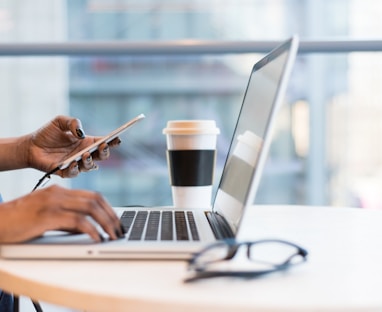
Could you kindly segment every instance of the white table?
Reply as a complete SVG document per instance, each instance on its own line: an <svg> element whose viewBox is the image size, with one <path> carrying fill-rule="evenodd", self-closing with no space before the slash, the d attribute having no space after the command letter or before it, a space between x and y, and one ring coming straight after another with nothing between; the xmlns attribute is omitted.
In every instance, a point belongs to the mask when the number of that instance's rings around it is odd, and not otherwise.
<svg viewBox="0 0 382 312"><path fill-rule="evenodd" d="M307 262L286 272L277 273L250 280L235 278L217 278L184 285L183 280L186 274L186 263L174 261L22 261L0 260L0 288L12 292L39 300L86 311L183 311L317 311L382 311L382 211L364 210L353 208L294 206L257 206L250 209L251 220L244 223L243 238L251 239L266 238L281 238L293 241L309 250L309 258Z"/></svg>

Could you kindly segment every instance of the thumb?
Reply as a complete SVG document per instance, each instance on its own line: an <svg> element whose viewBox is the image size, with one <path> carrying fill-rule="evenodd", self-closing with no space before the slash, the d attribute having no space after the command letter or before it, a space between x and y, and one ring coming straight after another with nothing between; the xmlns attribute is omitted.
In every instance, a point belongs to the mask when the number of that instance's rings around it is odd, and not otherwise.
<svg viewBox="0 0 382 312"><path fill-rule="evenodd" d="M55 122L59 128L61 130L66 132L67 131L71 131L73 135L77 137L77 138L84 139L85 137L85 133L82 126L81 122L79 119L66 116L60 116L56 117Z"/></svg>

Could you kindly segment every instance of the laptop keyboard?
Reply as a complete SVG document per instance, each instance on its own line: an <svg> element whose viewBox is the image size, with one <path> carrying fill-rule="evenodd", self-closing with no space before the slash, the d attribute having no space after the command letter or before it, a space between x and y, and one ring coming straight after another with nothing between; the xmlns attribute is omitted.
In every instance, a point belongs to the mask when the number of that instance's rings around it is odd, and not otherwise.
<svg viewBox="0 0 382 312"><path fill-rule="evenodd" d="M128 235L128 240L135 241L139 240L154 241L158 240L165 241L170 241L174 240L181 241L190 241L188 240L198 241L199 237L193 213L192 211L169 211L147 210L143 211L125 210L120 219L123 227Z"/></svg>

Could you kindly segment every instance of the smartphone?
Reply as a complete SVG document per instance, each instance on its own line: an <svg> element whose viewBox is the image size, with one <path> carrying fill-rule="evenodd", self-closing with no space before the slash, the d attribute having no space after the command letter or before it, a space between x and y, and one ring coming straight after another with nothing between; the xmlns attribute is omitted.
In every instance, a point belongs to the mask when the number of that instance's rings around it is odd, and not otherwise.
<svg viewBox="0 0 382 312"><path fill-rule="evenodd" d="M89 152L91 153L97 150L98 146L103 143L108 143L118 136L120 134L125 131L138 121L142 120L146 116L144 114L140 114L120 127L116 129L107 135L103 137L87 147L80 151L74 155L68 158L59 164L58 167L61 171L62 170L66 168L74 161L80 161L82 157L82 156L85 152Z"/></svg>

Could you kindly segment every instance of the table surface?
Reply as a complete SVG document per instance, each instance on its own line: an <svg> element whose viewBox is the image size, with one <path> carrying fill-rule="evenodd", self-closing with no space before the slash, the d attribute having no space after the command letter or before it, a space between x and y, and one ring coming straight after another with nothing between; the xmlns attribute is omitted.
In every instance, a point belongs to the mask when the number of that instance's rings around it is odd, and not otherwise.
<svg viewBox="0 0 382 312"><path fill-rule="evenodd" d="M241 239L280 238L293 241L308 249L309 253L308 261L287 271L248 280L227 277L204 280L189 284L182 282L187 274L185 261L138 261L124 260L60 261L0 260L0 288L39 300L86 311L124 311L128 310L151 311L292 311L382 311L382 211L351 208L305 206L253 206L248 213L248 218L243 224Z"/></svg>

